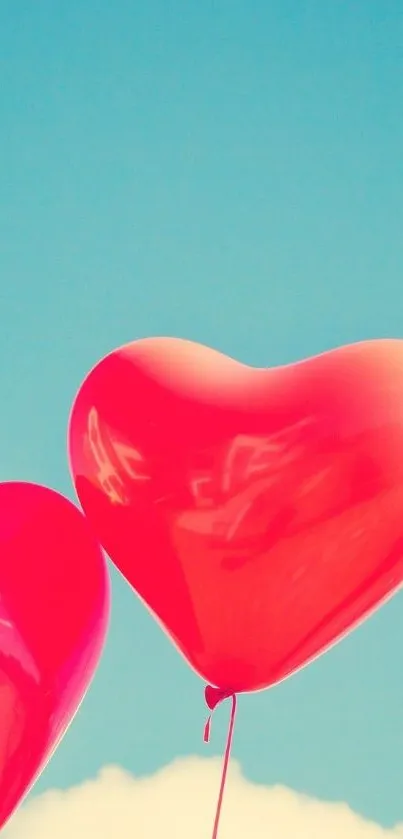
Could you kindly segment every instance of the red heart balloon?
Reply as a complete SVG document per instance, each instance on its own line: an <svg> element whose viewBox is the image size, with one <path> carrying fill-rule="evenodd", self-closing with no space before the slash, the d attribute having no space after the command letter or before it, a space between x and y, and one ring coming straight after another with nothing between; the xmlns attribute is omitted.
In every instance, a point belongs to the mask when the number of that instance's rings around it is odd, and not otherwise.
<svg viewBox="0 0 403 839"><path fill-rule="evenodd" d="M326 649L399 587L403 577L403 341L373 341L342 348L302 362L273 369L252 369L199 344L163 338L138 341L114 352L99 363L84 382L75 401L70 424L70 461L76 489L84 510L108 554L168 632L191 665L207 681L227 692L262 689L284 678Z"/></svg>
<svg viewBox="0 0 403 839"><path fill-rule="evenodd" d="M0 823L2 827L45 766L78 708L92 677L101 653L108 619L109 591L105 561L81 512L58 493L37 485L25 483L2 483L0 489Z"/></svg>

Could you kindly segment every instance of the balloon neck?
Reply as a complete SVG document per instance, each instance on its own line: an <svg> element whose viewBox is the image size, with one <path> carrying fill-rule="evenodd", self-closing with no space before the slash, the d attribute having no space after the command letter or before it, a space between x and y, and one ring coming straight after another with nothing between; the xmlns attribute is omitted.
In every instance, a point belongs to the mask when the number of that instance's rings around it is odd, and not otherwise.
<svg viewBox="0 0 403 839"><path fill-rule="evenodd" d="M233 696L235 694L231 691L225 690L209 685L205 689L205 701L207 706L209 710L214 711L217 706L223 701Z"/></svg>
<svg viewBox="0 0 403 839"><path fill-rule="evenodd" d="M233 713L235 712L236 702L236 694L233 692L208 685L205 689L205 702L211 713L208 717L204 730L204 742L209 742L211 729L211 721L213 712L219 704L227 699L232 698L233 706Z"/></svg>

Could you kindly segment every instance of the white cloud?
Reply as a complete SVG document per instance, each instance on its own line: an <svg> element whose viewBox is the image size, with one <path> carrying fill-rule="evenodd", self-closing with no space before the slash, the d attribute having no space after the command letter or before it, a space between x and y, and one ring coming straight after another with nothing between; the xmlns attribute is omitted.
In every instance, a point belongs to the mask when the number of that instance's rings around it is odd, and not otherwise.
<svg viewBox="0 0 403 839"><path fill-rule="evenodd" d="M221 761L214 759L187 758L176 761L148 778L137 778L117 767L105 767L97 778L65 791L50 791L32 800L18 812L4 830L3 839L112 839L206 839L211 838L212 822L220 777ZM403 824L391 829L385 829L358 816L345 804L322 803L280 786L270 788L250 783L244 778L238 765L233 762L230 768L219 839L324 839L403 839Z"/></svg>

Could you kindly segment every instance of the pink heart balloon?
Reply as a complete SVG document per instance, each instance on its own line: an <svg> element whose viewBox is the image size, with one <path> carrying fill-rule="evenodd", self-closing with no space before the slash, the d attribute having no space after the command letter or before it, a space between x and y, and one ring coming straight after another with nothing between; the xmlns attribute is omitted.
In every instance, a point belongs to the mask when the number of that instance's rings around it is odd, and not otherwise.
<svg viewBox="0 0 403 839"><path fill-rule="evenodd" d="M208 348L176 339L154 338L126 345L100 361L82 384L72 411L69 434L72 475L83 508L107 553L201 677L226 693L264 689L289 676L328 648L372 612L401 585L403 578L403 341L374 341L341 348L302 362L273 369L253 369Z"/></svg>
<svg viewBox="0 0 403 839"><path fill-rule="evenodd" d="M73 504L53 490L30 483L2 483L0 487L0 808L0 828L4 824L37 778L61 739L79 706L95 671L104 644L109 612L109 590L106 565L100 549L89 531L85 518Z"/></svg>

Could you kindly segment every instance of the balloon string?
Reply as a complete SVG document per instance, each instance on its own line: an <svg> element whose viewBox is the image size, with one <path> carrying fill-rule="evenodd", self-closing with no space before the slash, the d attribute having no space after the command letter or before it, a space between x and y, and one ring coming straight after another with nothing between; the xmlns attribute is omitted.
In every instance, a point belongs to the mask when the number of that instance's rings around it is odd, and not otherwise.
<svg viewBox="0 0 403 839"><path fill-rule="evenodd" d="M206 690L206 700L208 705L212 712L218 703L227 698L231 698L232 703L225 750L222 771L219 794L217 803L213 830L212 839L217 839L227 775L231 751L235 721L237 706L237 699L235 694L225 694L209 686ZM208 742L210 737L212 713L211 713L206 723L204 731L204 741ZM214 691L215 699L209 699Z"/></svg>

